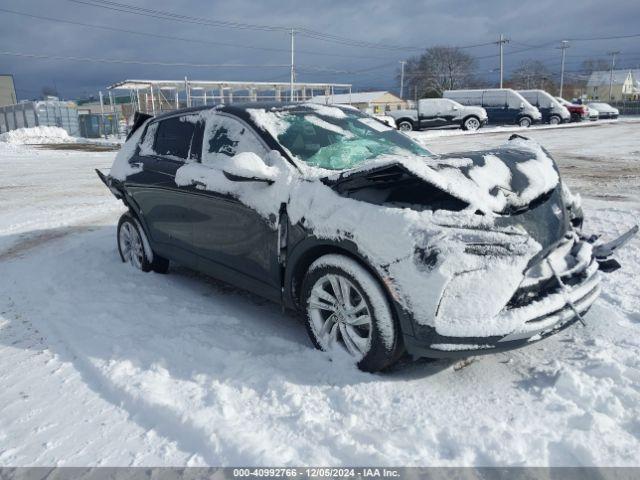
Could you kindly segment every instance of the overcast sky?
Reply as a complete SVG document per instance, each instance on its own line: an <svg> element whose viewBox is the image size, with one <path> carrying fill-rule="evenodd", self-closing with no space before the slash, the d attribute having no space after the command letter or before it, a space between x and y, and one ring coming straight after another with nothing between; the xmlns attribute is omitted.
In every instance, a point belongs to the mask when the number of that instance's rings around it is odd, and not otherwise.
<svg viewBox="0 0 640 480"><path fill-rule="evenodd" d="M298 79L302 81L330 81L354 83L355 90L367 88L397 89L396 74L399 61L419 53L420 49L438 44L466 46L492 42L503 32L511 41L505 48L505 66L507 74L523 60L541 59L554 71L559 71L560 53L556 43L540 48L530 48L567 38L573 39L640 34L640 4L639 0L579 1L533 0L523 2L442 0L424 1L355 0L271 1L237 0L226 2L211 0L116 0L123 4L218 20L284 27L295 26L360 41L407 47L401 50L349 46L298 35L296 40ZM173 63L282 65L286 67L224 68L89 63L67 60L39 59L0 55L0 73L14 74L19 99L37 97L43 85L54 85L66 99L94 93L112 83L128 78L177 79L186 76L193 79L288 81L289 35L285 32L203 26L115 11L66 0L2 0L0 8L33 15L158 35L166 35L196 40L190 42L100 29L28 17L0 10L0 50L5 52ZM572 42L567 54L567 71L577 71L588 56L606 59L609 51L620 50L619 65L637 67L640 63L640 37L626 39ZM489 79L497 77L497 45L489 45L465 50L479 59L477 73ZM348 73L311 71L311 68L337 70ZM227 46L217 43L250 46L255 48Z"/></svg>

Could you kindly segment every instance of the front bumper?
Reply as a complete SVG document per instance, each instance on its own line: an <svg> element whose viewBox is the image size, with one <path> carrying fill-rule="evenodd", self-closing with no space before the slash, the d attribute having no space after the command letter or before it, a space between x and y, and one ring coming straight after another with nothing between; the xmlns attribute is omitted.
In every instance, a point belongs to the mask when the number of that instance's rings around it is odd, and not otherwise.
<svg viewBox="0 0 640 480"><path fill-rule="evenodd" d="M547 337L572 325L586 313L598 297L600 292L600 283L599 264L591 244L573 233L552 250L526 269L523 280L507 304L494 320L499 324L508 325L509 331L498 335L461 337L441 335L432 326L413 324L413 335L404 335L404 343L409 354L415 357L449 358L494 353L520 347Z"/></svg>

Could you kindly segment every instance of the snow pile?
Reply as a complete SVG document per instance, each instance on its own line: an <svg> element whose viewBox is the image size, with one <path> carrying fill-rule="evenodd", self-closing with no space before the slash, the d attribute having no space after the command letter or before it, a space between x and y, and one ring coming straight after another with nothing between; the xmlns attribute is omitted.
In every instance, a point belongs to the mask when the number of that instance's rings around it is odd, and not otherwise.
<svg viewBox="0 0 640 480"><path fill-rule="evenodd" d="M0 142L18 145L41 144L75 143L77 139L68 135L66 130L59 127L45 126L23 128L13 130L0 134Z"/></svg>

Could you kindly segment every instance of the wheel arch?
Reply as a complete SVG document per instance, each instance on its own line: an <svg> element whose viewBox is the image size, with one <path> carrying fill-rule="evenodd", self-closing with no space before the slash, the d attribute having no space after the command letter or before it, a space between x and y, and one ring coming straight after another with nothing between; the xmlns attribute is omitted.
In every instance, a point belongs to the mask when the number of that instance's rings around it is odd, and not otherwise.
<svg viewBox="0 0 640 480"><path fill-rule="evenodd" d="M479 129L482 125L482 123L479 116L477 114L472 113L465 115L462 119L460 125L464 128L466 121L471 118L475 118L479 123L480 125Z"/></svg>
<svg viewBox="0 0 640 480"><path fill-rule="evenodd" d="M416 129L416 120L413 119L409 117L402 117L398 119L395 119L395 122L398 127L401 122L406 122L404 121L411 123L413 129Z"/></svg>
<svg viewBox="0 0 640 480"><path fill-rule="evenodd" d="M383 277L384 273L373 267L366 257L359 252L355 244L349 240L340 241L322 240L313 238L303 242L296 247L289 258L288 266L285 271L284 299L286 303L290 303L289 307L301 310L299 299L302 282L311 264L319 258L327 254L337 254L346 256L356 262L372 275L374 279L378 282L389 305L393 321L398 332L396 338L397 344L396 357L394 361L400 358L405 351L404 340L404 335L414 336L412 316L395 300L390 287Z"/></svg>
<svg viewBox="0 0 640 480"><path fill-rule="evenodd" d="M300 308L299 301L300 287L308 269L314 261L326 254L340 254L351 258L368 271L379 283L394 311L395 303L387 285L380 271L373 267L368 259L360 253L354 243L348 240L336 241L311 238L301 242L290 252L284 277L284 284L285 298L289 307Z"/></svg>
<svg viewBox="0 0 640 480"><path fill-rule="evenodd" d="M531 125L533 125L534 121L533 117L531 117L531 115L525 113L525 114L519 114L516 120L516 124L518 124L523 120L521 119L527 118L530 122Z"/></svg>

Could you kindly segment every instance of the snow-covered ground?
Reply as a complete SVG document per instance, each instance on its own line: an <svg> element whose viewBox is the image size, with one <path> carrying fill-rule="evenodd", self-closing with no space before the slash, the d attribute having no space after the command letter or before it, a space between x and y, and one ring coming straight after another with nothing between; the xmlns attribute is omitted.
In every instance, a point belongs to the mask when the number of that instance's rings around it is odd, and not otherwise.
<svg viewBox="0 0 640 480"><path fill-rule="evenodd" d="M586 317L586 327L578 325L544 341L516 351L459 361L405 362L387 374L367 374L313 349L301 324L294 314L283 314L276 305L184 269L174 267L169 275L143 274L120 263L115 247L115 224L123 208L98 180L92 169L109 167L115 153L41 150L30 146L0 145L0 465L390 465L639 465L640 433L640 242L637 238L618 255L624 268L604 278L603 294ZM640 205L640 123L617 122L562 129L532 129L522 132L549 147L569 184L586 195L587 230L615 235L638 220ZM443 152L490 147L502 143L511 133L487 131L471 135L415 133L432 151Z"/></svg>

